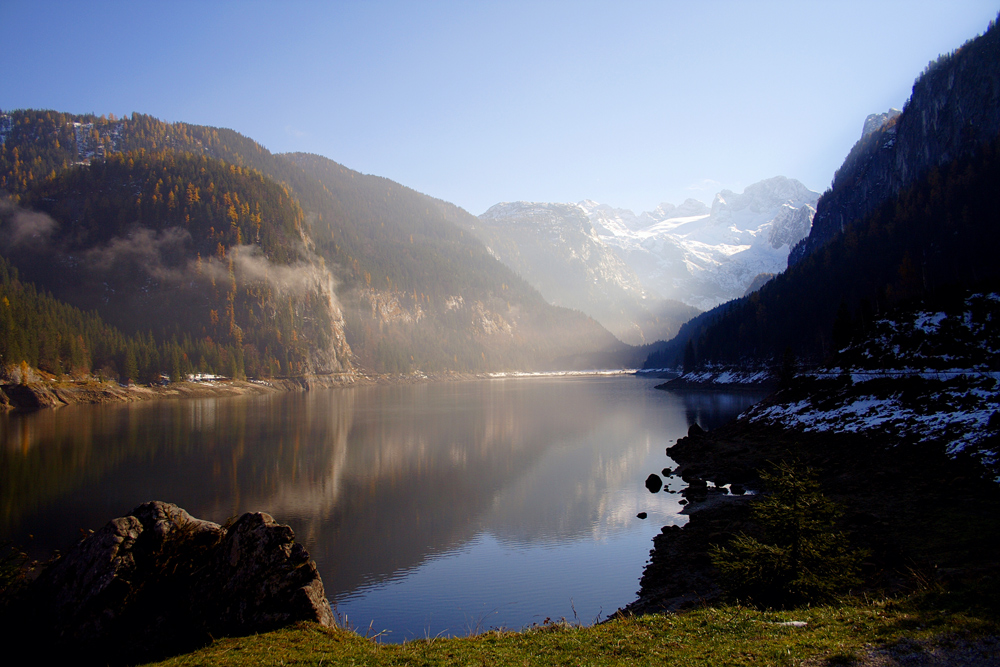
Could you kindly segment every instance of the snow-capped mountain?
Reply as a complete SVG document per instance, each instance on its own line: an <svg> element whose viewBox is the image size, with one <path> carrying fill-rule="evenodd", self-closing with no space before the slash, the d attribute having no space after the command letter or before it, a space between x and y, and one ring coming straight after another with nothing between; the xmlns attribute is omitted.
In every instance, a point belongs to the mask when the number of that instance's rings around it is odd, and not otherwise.
<svg viewBox="0 0 1000 667"><path fill-rule="evenodd" d="M664 330L638 324L640 312L653 313L651 323L663 314L654 312L663 304L680 302L704 310L743 295L759 274L781 272L786 266L789 249L808 234L819 195L797 181L779 176L749 186L740 194L725 189L716 195L710 206L690 198L679 206L667 203L640 214L587 200L574 204L513 202L498 204L479 217L482 226L476 231L501 261L517 271L553 303L582 310L627 342L640 342L662 337Z"/></svg>
<svg viewBox="0 0 1000 667"><path fill-rule="evenodd" d="M695 200L688 200L678 208L664 203L654 211L639 215L587 201L581 203L602 242L614 248L638 276L644 288L664 298L675 299L704 310L743 295L758 273L780 273L785 267L790 247L808 234L819 195L795 180L779 176L748 186L740 195L726 189L716 195L710 208Z"/></svg>
<svg viewBox="0 0 1000 667"><path fill-rule="evenodd" d="M666 302L647 293L636 274L619 255L614 247L604 242L590 221L585 208L577 204L513 202L497 204L479 217L480 225L472 230L487 244L493 254L533 285L550 303L582 311L594 318L620 339L631 344L641 344L672 336L683 322L696 314L695 310L678 302Z"/></svg>

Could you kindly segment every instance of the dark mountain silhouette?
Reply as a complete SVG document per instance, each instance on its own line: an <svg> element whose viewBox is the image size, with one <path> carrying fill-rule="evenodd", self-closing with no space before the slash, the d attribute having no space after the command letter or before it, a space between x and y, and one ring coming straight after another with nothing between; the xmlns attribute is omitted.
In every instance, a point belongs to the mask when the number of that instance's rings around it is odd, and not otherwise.
<svg viewBox="0 0 1000 667"><path fill-rule="evenodd" d="M912 96L901 114L860 139L836 175L832 188L820 198L810 236L794 250L788 270L746 297L729 302L692 320L661 351L646 360L649 368L681 364L688 345L698 363L779 360L787 349L804 359L823 361L869 328L877 315L927 299L956 298L970 288L994 288L1000 278L996 253L1000 243L1000 214L995 195L1000 189L1000 38L994 22L985 33L929 66L915 84Z"/></svg>

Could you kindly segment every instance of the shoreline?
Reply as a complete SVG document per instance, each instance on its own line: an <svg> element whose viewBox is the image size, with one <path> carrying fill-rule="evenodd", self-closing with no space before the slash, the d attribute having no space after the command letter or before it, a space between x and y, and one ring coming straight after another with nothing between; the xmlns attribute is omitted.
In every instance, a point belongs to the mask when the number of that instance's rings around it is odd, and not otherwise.
<svg viewBox="0 0 1000 667"><path fill-rule="evenodd" d="M0 413L23 414L75 404L110 404L193 398L226 397L361 386L418 384L432 382L449 382L483 380L634 375L638 377L643 376L634 369L595 370L580 371L518 371L475 373L448 371L431 373L416 371L406 374L369 374L359 372L279 378L236 380L225 378L180 381L162 385L122 385L115 381L82 380L74 379L57 381L49 376L24 384L14 383L0 384Z"/></svg>
<svg viewBox="0 0 1000 667"><path fill-rule="evenodd" d="M886 442L844 433L806 433L778 425L738 419L705 433L696 427L666 452L675 460L674 474L689 483L696 480L708 482L707 500L696 502L693 493L686 493L688 524L684 527L665 526L653 540L650 562L642 574L641 591L619 613L626 615L693 611L722 599L705 555L708 547L748 527L748 505L752 497L713 491L713 487L740 484L757 491L755 471L770 457L781 457L791 451L822 470L823 487L828 496L845 506L845 526L866 545L875 545L877 551L866 565L866 591L876 590L902 594L913 590L917 574L946 589L954 582L967 585L971 576L989 578L998 568L980 556L995 540L982 530L975 560L954 556L965 547L960 544L943 556L912 545L928 534L921 529L938 521L937 529L948 525L947 517L965 516L964 509L984 504L984 523L998 525L996 494L985 493L972 476L973 466L941 462L943 453L928 442L909 455ZM219 381L177 383L160 387L121 387L114 383L103 383L106 388L137 393L145 400L303 391L328 386L364 386L447 381L498 379L487 375L421 374L406 376L353 376L349 381L344 378L300 378L275 381ZM799 400L816 392L812 379L762 402L761 408ZM626 375L626 371L518 374L510 379L542 377ZM908 512L921 520L905 524L912 535L902 535L900 528ZM942 544L943 529L926 541L935 548Z"/></svg>
<svg viewBox="0 0 1000 667"><path fill-rule="evenodd" d="M314 376L261 380L240 380L222 379L195 381L189 380L162 385L122 385L113 381L80 380L31 382L27 384L0 384L0 412L19 414L77 404L108 404L168 400L256 395L289 391L307 391L314 388L349 386L372 383L362 377L344 374L343 376Z"/></svg>
<svg viewBox="0 0 1000 667"><path fill-rule="evenodd" d="M751 496L732 496L724 486L741 487L756 493L762 490L759 472L775 462L797 460L816 471L823 493L843 510L836 529L847 534L852 544L870 552L863 566L864 585L853 593L893 594L910 592L931 581L944 589L969 590L1000 575L995 553L1000 541L1000 488L994 467L974 448L956 453L950 442L956 435L949 430L933 433L926 423L930 409L924 401L941 401L942 382L895 381L886 385L827 380L830 386L805 377L791 387L770 396L736 420L707 432L694 428L664 452L678 465L672 473L686 481L688 523L683 527L666 526L654 537L650 560L643 573L637 598L621 610L626 613L674 612L723 600L708 553L712 545L725 546L734 534L755 531L750 515ZM893 396L906 389L906 400L923 407L908 418L915 429L893 428L856 428L872 415L848 412L826 429L764 416L784 414L788 406L816 406L840 415L839 407L873 403L871 392ZM940 406L946 415L954 406ZM965 428L981 428L970 422Z"/></svg>
<svg viewBox="0 0 1000 667"><path fill-rule="evenodd" d="M746 369L733 366L719 366L700 371L681 373L674 372L671 378L661 375L667 381L654 388L664 390L736 390L745 389L772 392L778 388L779 384L778 374L771 368ZM659 371L648 371L651 373L662 372L664 368Z"/></svg>

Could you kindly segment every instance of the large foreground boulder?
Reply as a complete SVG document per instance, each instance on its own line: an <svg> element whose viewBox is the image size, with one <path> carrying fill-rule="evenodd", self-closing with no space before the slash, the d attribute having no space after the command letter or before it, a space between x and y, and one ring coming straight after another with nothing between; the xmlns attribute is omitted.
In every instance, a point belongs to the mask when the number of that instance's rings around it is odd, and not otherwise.
<svg viewBox="0 0 1000 667"><path fill-rule="evenodd" d="M305 548L294 541L293 531L263 513L246 513L227 527L197 519L175 505L156 501L141 505L126 516L115 519L74 546L40 575L27 591L31 624L60 650L112 661L143 659L183 651L218 636L259 632L305 620L331 626L335 623L318 571Z"/></svg>

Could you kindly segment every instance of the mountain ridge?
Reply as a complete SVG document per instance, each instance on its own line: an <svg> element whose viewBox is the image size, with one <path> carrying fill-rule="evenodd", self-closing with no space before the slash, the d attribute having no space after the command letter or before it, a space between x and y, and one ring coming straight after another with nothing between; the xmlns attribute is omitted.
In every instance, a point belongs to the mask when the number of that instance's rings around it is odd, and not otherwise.
<svg viewBox="0 0 1000 667"><path fill-rule="evenodd" d="M1000 71L994 64L1000 60L1000 38L993 20L983 34L930 64L914 83L911 95L899 116L888 117L875 128L866 122L863 134L835 174L831 188L822 196L811 234L793 249L789 257L789 266L796 264L855 222L873 213L882 203L895 196L935 167L939 167L969 154L1000 133Z"/></svg>
<svg viewBox="0 0 1000 667"><path fill-rule="evenodd" d="M783 268L790 245L808 229L818 195L794 179L776 176L748 186L740 194L726 189L715 195L710 206L689 198L679 207L663 204L654 211L636 215L627 210L598 206L588 209L588 215L604 242L613 247L637 273L644 286L652 292L666 298L672 298L704 310L741 295L757 274L775 272Z"/></svg>
<svg viewBox="0 0 1000 667"><path fill-rule="evenodd" d="M994 255L1000 231L993 195L1000 180L1000 104L1000 37L994 21L986 32L930 66L914 86L914 93L899 117L888 119L857 143L837 173L832 188L820 198L810 235L793 250L787 270L748 296L724 304L688 323L674 340L647 361L648 367L661 368L691 357L699 363L736 363L768 361L775 365L788 353L810 363L822 363L854 338L864 337L880 314L909 305L917 309L922 300L947 298L968 289L993 290L1000 277ZM982 118L982 125L969 126L969 117Z"/></svg>
<svg viewBox="0 0 1000 667"><path fill-rule="evenodd" d="M818 195L793 179L778 176L747 187L741 194L725 190L715 196L711 206L690 198L678 207L665 202L653 211L638 214L587 199L579 203L509 202L498 203L479 216L479 227L470 227L498 257L556 304L576 308L594 317L623 340L632 344L672 337L699 309L711 307L726 299L741 296L759 273L775 273L784 267L789 247L807 233Z"/></svg>
<svg viewBox="0 0 1000 667"><path fill-rule="evenodd" d="M7 241L23 245L22 222L37 213L46 214L58 236L51 248L37 248L31 260L41 268L45 252L58 248L60 272L79 272L81 260L110 268L127 254L130 264L102 279L90 267L87 280L61 279L30 267L23 275L103 313L129 330L165 325L154 318L157 299L174 299L162 312L189 323L156 335L190 337L189 352L203 340L226 345L239 375L246 366L254 375L349 371L357 361L369 372L532 370L562 364L616 364L635 355L583 314L553 308L455 223L470 214L386 179L360 174L326 159L325 177L293 156L272 154L259 144L231 130L160 121L138 113L122 119L26 110L0 114L0 183L11 205L24 210L4 217ZM282 319L285 323L261 350L245 337L267 325L253 295L293 278L282 266L324 275ZM209 304L178 278L200 269L216 302ZM267 187L267 202L219 185L225 169L245 187ZM72 184L66 175L92 180L85 190ZM85 203L92 212L82 227L76 222ZM149 317L128 317L145 302ZM267 214L267 203L273 200L284 213ZM13 258L22 264L29 259L19 246ZM119 374L126 362L119 359L111 370ZM274 223L291 215L289 225Z"/></svg>

